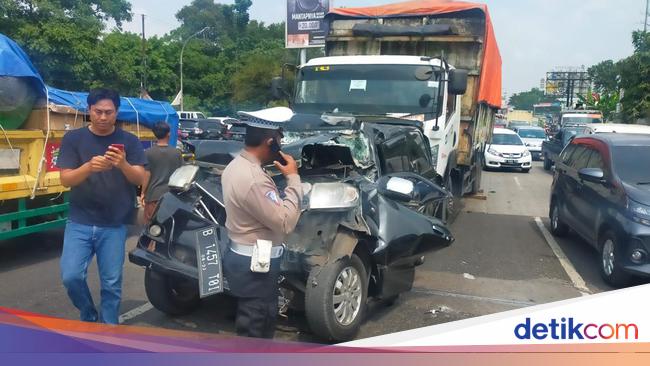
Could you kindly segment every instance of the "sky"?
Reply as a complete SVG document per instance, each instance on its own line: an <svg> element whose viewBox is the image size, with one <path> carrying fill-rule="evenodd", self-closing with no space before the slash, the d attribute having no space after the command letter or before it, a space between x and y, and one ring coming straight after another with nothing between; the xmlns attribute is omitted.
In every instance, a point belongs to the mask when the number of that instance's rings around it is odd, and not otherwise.
<svg viewBox="0 0 650 366"><path fill-rule="evenodd" d="M631 34L633 30L642 29L645 10L645 0L481 0L488 5L503 61L503 92L508 95L538 87L546 72L558 67L587 67L607 59L618 60L632 54ZM141 27L140 14L145 14L146 35L163 35L179 25L174 15L184 6L190 4L192 0L131 0L134 21L125 25L124 30L140 33ZM268 23L285 21L286 5L284 0L252 0L251 18ZM336 7L370 6L398 2L402 0L333 0ZM233 3L234 1L216 1L218 3Z"/></svg>

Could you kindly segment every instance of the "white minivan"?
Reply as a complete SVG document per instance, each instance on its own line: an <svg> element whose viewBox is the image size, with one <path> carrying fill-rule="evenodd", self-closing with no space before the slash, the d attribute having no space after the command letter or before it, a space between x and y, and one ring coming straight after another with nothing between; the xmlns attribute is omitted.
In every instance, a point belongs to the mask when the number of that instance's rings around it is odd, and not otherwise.
<svg viewBox="0 0 650 366"><path fill-rule="evenodd" d="M525 173L530 172L532 161L531 154L517 133L508 129L494 128L492 138L485 148L483 166L485 170L491 169L510 168L520 169Z"/></svg>

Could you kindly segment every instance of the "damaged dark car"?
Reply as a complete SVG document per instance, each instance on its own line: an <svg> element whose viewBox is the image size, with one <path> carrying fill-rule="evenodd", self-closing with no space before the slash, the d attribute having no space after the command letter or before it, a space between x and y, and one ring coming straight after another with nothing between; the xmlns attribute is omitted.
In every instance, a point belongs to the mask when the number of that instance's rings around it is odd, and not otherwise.
<svg viewBox="0 0 650 366"><path fill-rule="evenodd" d="M429 145L417 122L396 118L296 114L284 130L283 151L295 157L303 183L304 196L301 217L295 230L286 239L286 251L282 258L281 291L284 303L295 309L304 311L312 332L324 340L343 341L354 338L364 318L369 297L389 302L412 288L416 266L423 262L423 254L449 246L455 240L446 225L446 211L452 196L439 185L441 179L433 168ZM201 298L228 291L228 279L221 274L221 258L229 243L219 175L244 146L239 141L205 141L195 147L196 163L179 168L170 181L171 192L162 198L153 220L144 231L136 248L129 253L130 262L146 267L145 282L147 296L155 308L170 315L189 313L198 306ZM281 191L285 184L283 176L267 167Z"/></svg>

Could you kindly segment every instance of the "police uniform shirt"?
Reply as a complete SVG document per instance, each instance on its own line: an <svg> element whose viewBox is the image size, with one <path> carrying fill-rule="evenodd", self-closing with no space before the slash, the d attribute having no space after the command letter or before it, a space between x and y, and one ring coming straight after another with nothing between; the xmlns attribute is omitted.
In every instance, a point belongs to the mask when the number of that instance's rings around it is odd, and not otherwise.
<svg viewBox="0 0 650 366"><path fill-rule="evenodd" d="M300 177L297 173L287 176L287 186L284 191L285 199L281 199L275 183L267 173L262 169L260 161L244 149L225 169L222 176L222 182L225 208L227 213L226 226L232 241L239 244L252 245L259 239L272 241L274 246L281 245L286 237L295 227L300 216L300 203L302 199L302 190Z"/></svg>

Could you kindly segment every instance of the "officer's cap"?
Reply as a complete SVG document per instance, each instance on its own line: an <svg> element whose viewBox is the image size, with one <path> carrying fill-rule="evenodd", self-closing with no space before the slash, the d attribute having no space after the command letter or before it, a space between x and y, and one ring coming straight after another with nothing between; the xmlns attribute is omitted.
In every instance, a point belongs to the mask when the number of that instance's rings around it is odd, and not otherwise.
<svg viewBox="0 0 650 366"><path fill-rule="evenodd" d="M275 107L251 112L239 111L238 114L242 118L242 122L248 126L257 128L274 130L278 130L282 128L284 124L292 118L294 114L292 110L286 107Z"/></svg>

